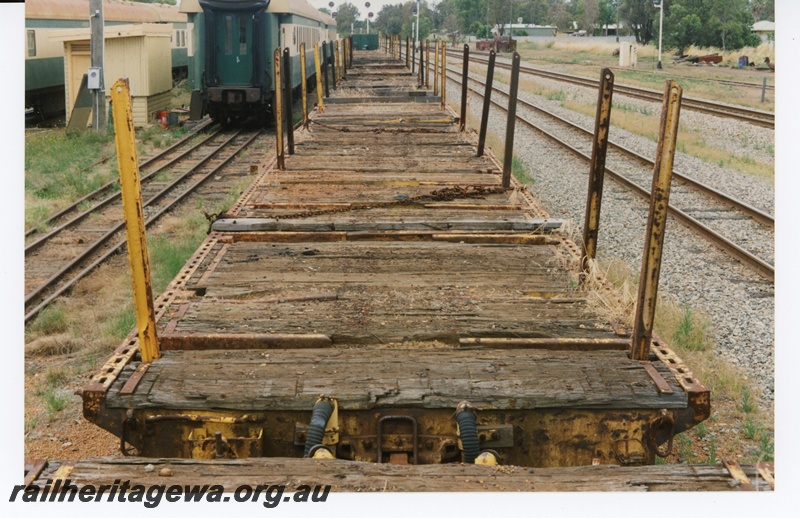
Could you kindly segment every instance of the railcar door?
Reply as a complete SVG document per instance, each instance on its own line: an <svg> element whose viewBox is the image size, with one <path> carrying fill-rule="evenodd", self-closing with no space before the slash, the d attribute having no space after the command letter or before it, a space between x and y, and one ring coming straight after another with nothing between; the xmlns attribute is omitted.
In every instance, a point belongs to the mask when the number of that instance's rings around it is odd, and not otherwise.
<svg viewBox="0 0 800 518"><path fill-rule="evenodd" d="M216 65L217 77L220 84L235 85L247 85L253 82L253 14L249 12L231 12L219 15L216 20Z"/></svg>

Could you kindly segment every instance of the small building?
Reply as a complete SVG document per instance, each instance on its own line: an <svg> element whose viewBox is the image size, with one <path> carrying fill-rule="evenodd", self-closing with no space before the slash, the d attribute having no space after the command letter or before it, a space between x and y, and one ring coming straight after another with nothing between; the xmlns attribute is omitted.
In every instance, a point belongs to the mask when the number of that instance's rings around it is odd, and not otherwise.
<svg viewBox="0 0 800 518"><path fill-rule="evenodd" d="M172 27L162 24L138 24L134 25L122 25L105 28L104 81L107 103L111 86L118 78L129 78L135 127L142 127L153 121L159 112L169 109L172 84L172 58L171 45ZM57 32L53 37L63 41L65 61L64 71L66 113L69 118L84 75L91 64L89 29L70 29Z"/></svg>
<svg viewBox="0 0 800 518"><path fill-rule="evenodd" d="M751 28L751 32L758 34L763 42L770 41L774 41L775 26L775 22L766 20L762 20L755 23Z"/></svg>

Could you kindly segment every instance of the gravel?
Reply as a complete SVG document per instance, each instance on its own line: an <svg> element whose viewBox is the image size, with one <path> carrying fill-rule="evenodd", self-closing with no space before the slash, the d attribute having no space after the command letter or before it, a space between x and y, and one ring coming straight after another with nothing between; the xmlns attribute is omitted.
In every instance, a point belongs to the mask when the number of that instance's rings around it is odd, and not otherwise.
<svg viewBox="0 0 800 518"><path fill-rule="evenodd" d="M716 344L715 351L724 360L740 368L746 378L762 389L761 407L770 408L774 399L774 286L711 245L670 217L667 226L659 293L708 316L712 324L711 332ZM518 123L515 134L515 155L526 163L533 180L529 190L552 216L571 220L577 236L581 236L588 182L588 163L561 149L538 133ZM622 259L632 272L640 271L648 206L643 200L622 189L616 182L605 179L597 258L605 262L615 258ZM740 122L703 115L684 110L681 114L681 126L704 135L707 143L715 145L728 145L731 152L744 153L755 160L773 163L772 150L775 131ZM764 180L678 153L675 160L675 169L691 177L711 185L764 211L774 214L774 189L772 184ZM774 234L755 229L745 220L732 219L726 225L735 242L744 238L754 242L751 249L772 262ZM594 119L562 108L559 102L525 93L521 97L588 128L594 128ZM612 127L611 139L649 157L655 157L655 142ZM596 92L582 87L555 82L547 87L561 89L567 98L596 102ZM503 139L505 134L505 114L493 106L488 131ZM468 104L470 121L479 122L482 99L470 93ZM625 98L623 102L630 105L647 104L657 126L661 108L651 103ZM451 80L448 84L448 99L457 107L460 97L460 87ZM673 202L681 188L673 184ZM538 122L544 122L543 116L530 115ZM508 101L497 96L502 105Z"/></svg>

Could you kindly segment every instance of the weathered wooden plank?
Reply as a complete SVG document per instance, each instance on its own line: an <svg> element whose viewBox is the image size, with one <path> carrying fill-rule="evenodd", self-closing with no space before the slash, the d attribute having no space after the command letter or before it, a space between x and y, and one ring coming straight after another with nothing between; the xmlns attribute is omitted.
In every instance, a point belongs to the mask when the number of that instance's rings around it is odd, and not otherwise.
<svg viewBox="0 0 800 518"><path fill-rule="evenodd" d="M187 486L220 484L229 494L242 485L261 481L278 486L285 485L287 493L303 485L314 487L330 485L332 492L439 492L518 491L531 492L622 491L631 492L654 491L738 491L739 487L723 466L672 464L630 467L606 465L559 468L526 468L514 466L485 466L458 464L434 465L399 465L364 463L339 460L324 460L281 458L258 458L238 460L209 460L102 457L78 461L72 469L69 478L77 487L111 485L117 480L129 481L131 487L138 484L149 487L166 483ZM758 478L755 466L748 465L741 467L760 491L771 491L770 485ZM33 483L40 487L44 486L60 464L53 460ZM164 468L170 468L172 476L167 480L157 474ZM150 471L144 469L149 463L155 468Z"/></svg>
<svg viewBox="0 0 800 518"><path fill-rule="evenodd" d="M397 349L377 348L366 355L359 349L321 349L271 350L266 356L255 351L165 351L159 362L160 370L147 370L142 380L153 379L152 389L145 393L136 392L132 395L109 394L107 405L126 407L208 408L246 410L308 410L321 393L337 395L340 410L355 410L391 406L433 408L453 408L464 399L484 409L523 408L626 409L664 408L684 408L687 403L686 394L679 390L667 395L658 391L641 365L628 360L623 351L557 351L527 350L463 351L443 349ZM276 395L270 384L279 379L285 389ZM397 380L424 379L426 383L400 384ZM677 383L672 376L669 382L677 388Z"/></svg>

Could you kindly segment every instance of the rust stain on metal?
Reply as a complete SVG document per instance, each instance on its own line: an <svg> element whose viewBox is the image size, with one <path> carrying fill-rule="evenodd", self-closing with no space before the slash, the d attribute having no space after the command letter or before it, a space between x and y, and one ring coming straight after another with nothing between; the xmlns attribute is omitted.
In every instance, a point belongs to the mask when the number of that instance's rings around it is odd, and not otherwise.
<svg viewBox="0 0 800 518"><path fill-rule="evenodd" d="M667 382L649 361L641 362L644 369L654 382L660 394L673 394L673 391Z"/></svg>
<svg viewBox="0 0 800 518"><path fill-rule="evenodd" d="M660 270L673 164L678 130L682 89L675 81L669 80L666 83L652 187L652 194L646 230L645 244L640 277L640 284L636 308L631 349L631 358L635 360L646 360L649 354L655 314Z"/></svg>

